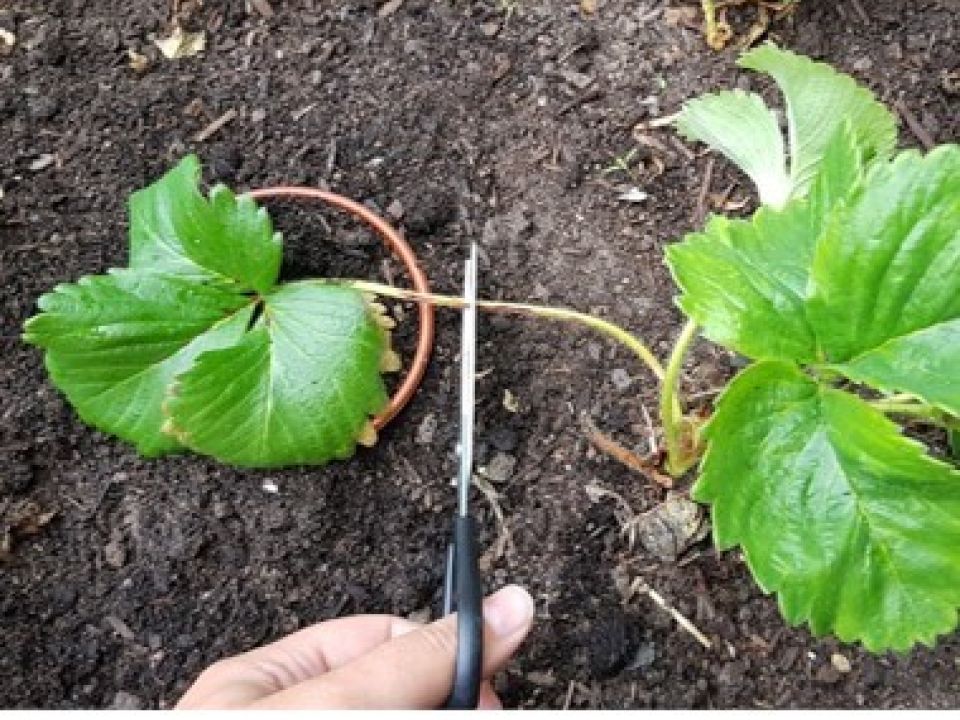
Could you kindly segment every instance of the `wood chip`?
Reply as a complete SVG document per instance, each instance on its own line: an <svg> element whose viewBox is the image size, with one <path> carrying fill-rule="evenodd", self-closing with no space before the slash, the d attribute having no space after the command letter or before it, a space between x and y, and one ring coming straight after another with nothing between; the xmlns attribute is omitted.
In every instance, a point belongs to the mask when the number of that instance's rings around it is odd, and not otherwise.
<svg viewBox="0 0 960 720"><path fill-rule="evenodd" d="M137 73L144 73L149 67L149 59L144 55L131 48L127 48L128 64L132 70Z"/></svg>
<svg viewBox="0 0 960 720"><path fill-rule="evenodd" d="M0 28L0 56L8 55L12 52L16 43L16 36L11 32L3 28Z"/></svg>
<svg viewBox="0 0 960 720"><path fill-rule="evenodd" d="M45 169L55 164L57 160L57 155L48 153L41 155L35 160L30 163L29 168L32 171L37 172Z"/></svg>
<svg viewBox="0 0 960 720"><path fill-rule="evenodd" d="M402 6L403 0L390 0L383 4L378 11L378 17L383 18L387 17L395 13Z"/></svg>
<svg viewBox="0 0 960 720"><path fill-rule="evenodd" d="M913 134L925 149L929 151L936 146L936 141L924 127L913 113L902 101L898 100L894 104L895 109L907 125Z"/></svg>
<svg viewBox="0 0 960 720"><path fill-rule="evenodd" d="M268 19L274 16L274 11L268 0L250 0L250 3L255 10L263 17Z"/></svg>
<svg viewBox="0 0 960 720"><path fill-rule="evenodd" d="M237 117L237 111L231 108L196 134L193 138L195 142L203 142L207 140L215 134L222 128Z"/></svg>
<svg viewBox="0 0 960 720"><path fill-rule="evenodd" d="M127 641L133 641L135 638L135 634L125 622L116 616L109 615L104 617L104 621L118 636Z"/></svg>
<svg viewBox="0 0 960 720"><path fill-rule="evenodd" d="M317 103L313 103L300 109L296 110L291 113L291 117L294 122L297 122L314 109L317 105Z"/></svg>

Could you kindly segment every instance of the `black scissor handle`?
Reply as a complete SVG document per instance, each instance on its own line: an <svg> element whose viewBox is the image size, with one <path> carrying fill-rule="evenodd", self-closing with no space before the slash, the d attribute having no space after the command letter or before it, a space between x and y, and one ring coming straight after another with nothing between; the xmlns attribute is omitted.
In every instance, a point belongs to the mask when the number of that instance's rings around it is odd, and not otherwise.
<svg viewBox="0 0 960 720"><path fill-rule="evenodd" d="M453 541L448 550L444 592L444 614L457 612L457 644L453 687L445 707L449 709L473 709L477 707L482 676L483 641L482 591L477 564L476 526L472 517L455 515L453 529Z"/></svg>

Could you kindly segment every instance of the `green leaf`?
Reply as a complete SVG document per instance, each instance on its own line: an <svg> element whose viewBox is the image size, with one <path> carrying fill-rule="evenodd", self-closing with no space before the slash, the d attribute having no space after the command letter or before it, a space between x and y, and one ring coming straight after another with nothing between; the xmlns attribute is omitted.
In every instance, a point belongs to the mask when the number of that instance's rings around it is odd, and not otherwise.
<svg viewBox="0 0 960 720"><path fill-rule="evenodd" d="M819 162L829 141L845 121L849 122L867 158L889 156L895 148L897 133L895 118L885 106L876 100L873 94L849 76L838 72L828 65L777 47L768 43L747 52L737 61L740 66L770 75L777 83L784 95L789 143L790 173L795 195L803 195L816 174Z"/></svg>
<svg viewBox="0 0 960 720"><path fill-rule="evenodd" d="M231 464L256 467L324 463L331 459L349 457L354 451L357 438L368 419L384 407L387 395L378 369L387 347L384 335L358 292L345 288L306 282L281 286L264 297L263 315L237 346L202 354L191 369L180 376L167 405L178 436L188 447Z"/></svg>
<svg viewBox="0 0 960 720"><path fill-rule="evenodd" d="M872 350L867 351L844 363L830 366L852 379L889 393L904 392L912 394L955 415L960 416L960 318L959 318L893 338Z"/></svg>
<svg viewBox="0 0 960 720"><path fill-rule="evenodd" d="M816 634L833 632L843 641L861 640L869 650L906 650L917 642L933 644L937 636L956 628L960 603L960 472L924 453L922 445L901 435L893 423L854 395L820 386L789 363L773 361L756 364L740 374L725 391L704 434L708 445L693 497L711 503L716 544L723 549L739 545L753 574L765 591L778 593L781 610L790 623L808 622Z"/></svg>
<svg viewBox="0 0 960 720"><path fill-rule="evenodd" d="M960 368L957 330L960 317L960 147L944 146L924 156L911 152L901 154L894 162L871 173L859 198L833 217L816 247L807 313L816 331L820 354L842 373L884 390L911 393L954 413L960 412Z"/></svg>
<svg viewBox="0 0 960 720"><path fill-rule="evenodd" d="M189 367L198 353L233 343L242 335L250 316L250 301L237 293L188 281L183 278L116 269L108 275L84 277L77 284L62 284L38 300L42 313L26 322L24 340L46 350L45 363L54 384L63 391L85 422L136 444L141 453L150 457L178 448L178 442L161 431L164 419L160 408L168 385L177 374Z"/></svg>
<svg viewBox="0 0 960 720"><path fill-rule="evenodd" d="M786 359L804 363L823 363L855 380L886 391L910 393L957 414L960 373L955 321L960 317L960 147L947 145L925 156L912 152L903 153L892 163L874 166L866 175L844 167L844 155L855 162L855 152L839 132L831 146L809 199L791 201L782 212L762 207L751 220L711 219L703 233L692 234L667 250L667 261L682 292L680 307L702 326L706 336L754 359Z"/></svg>
<svg viewBox="0 0 960 720"><path fill-rule="evenodd" d="M749 221L712 216L703 233L688 234L681 243L669 246L666 251L668 265L683 293L678 302L682 309L701 326L706 337L752 358L780 358L812 361L816 359L816 339L805 313L805 294L816 234L810 227L810 212L807 202L794 202L781 211L762 206Z"/></svg>
<svg viewBox="0 0 960 720"><path fill-rule="evenodd" d="M874 169L860 197L833 218L817 245L812 272L813 284L809 307L826 358L834 362L847 360L895 338L960 316L960 146L943 146L923 157L915 152L902 153L894 162Z"/></svg>
<svg viewBox="0 0 960 720"><path fill-rule="evenodd" d="M781 207L791 198L803 197L808 191L829 143L844 123L848 123L865 159L882 158L892 153L896 142L896 124L892 115L869 91L827 65L767 44L744 53L738 62L742 67L770 74L784 94L789 146L787 150L775 115L756 94L738 91L709 94L685 103L676 126L689 139L702 141L723 154L749 175L756 185L763 204Z"/></svg>
<svg viewBox="0 0 960 720"><path fill-rule="evenodd" d="M131 195L129 203L130 217L130 268L180 275L200 280L210 280L261 293L267 292L277 281L283 247L278 233L274 233L269 215L248 196L236 196L226 187L219 185L213 188L207 199L199 191L200 165L195 155L187 157L155 183Z"/></svg>
<svg viewBox="0 0 960 720"><path fill-rule="evenodd" d="M826 147L808 196L810 207L810 225L812 237L818 237L833 212L839 207L846 204L856 197L864 181L866 166L862 149L849 122L845 122L838 129Z"/></svg>
<svg viewBox="0 0 960 720"><path fill-rule="evenodd" d="M678 131L688 139L703 142L729 159L748 175L756 186L763 204L781 208L791 196L792 185L786 166L784 142L776 117L757 94L734 90L705 95L685 103L676 124Z"/></svg>

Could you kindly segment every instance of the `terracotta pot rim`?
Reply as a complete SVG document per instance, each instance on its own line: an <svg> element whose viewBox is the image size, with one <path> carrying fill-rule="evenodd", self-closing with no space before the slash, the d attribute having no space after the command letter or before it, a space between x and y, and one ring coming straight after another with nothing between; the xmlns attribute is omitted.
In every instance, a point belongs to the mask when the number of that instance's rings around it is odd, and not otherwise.
<svg viewBox="0 0 960 720"><path fill-rule="evenodd" d="M430 292L428 280L412 248L395 228L378 215L360 203L333 192L305 186L278 186L255 189L246 193L256 200L273 199L284 199L320 201L344 211L363 222L377 234L387 248L403 265L415 291L426 294ZM374 418L373 423L378 430L382 428L400 412L413 397L422 380L433 348L435 328L434 307L428 303L418 303L418 337L416 349L410 368L383 411Z"/></svg>

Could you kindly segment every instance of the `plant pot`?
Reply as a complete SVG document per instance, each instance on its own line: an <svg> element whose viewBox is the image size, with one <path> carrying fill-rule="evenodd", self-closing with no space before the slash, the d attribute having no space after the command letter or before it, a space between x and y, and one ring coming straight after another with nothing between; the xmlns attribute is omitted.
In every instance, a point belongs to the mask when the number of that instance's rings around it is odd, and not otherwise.
<svg viewBox="0 0 960 720"><path fill-rule="evenodd" d="M335 193L314 188L298 186L279 186L253 190L246 193L256 200L285 199L319 201L340 209L360 220L373 230L391 253L403 265L416 293L430 293L429 283L412 249L396 229L378 215L359 203ZM414 395L422 380L433 348L435 328L434 307L428 303L418 303L418 338L415 353L409 370L391 397L387 406L373 421L376 428L381 429L401 411Z"/></svg>

